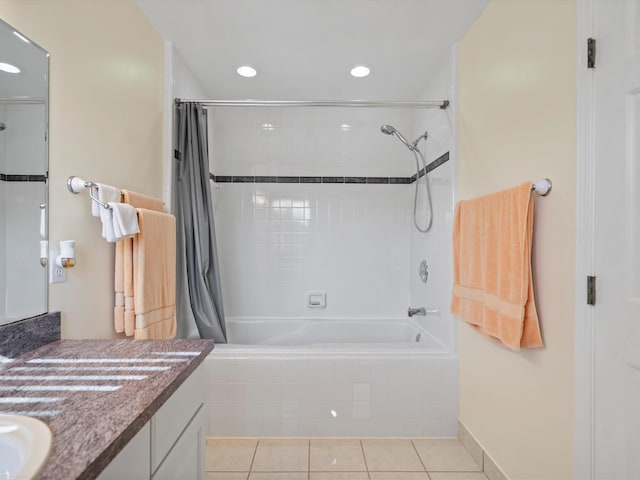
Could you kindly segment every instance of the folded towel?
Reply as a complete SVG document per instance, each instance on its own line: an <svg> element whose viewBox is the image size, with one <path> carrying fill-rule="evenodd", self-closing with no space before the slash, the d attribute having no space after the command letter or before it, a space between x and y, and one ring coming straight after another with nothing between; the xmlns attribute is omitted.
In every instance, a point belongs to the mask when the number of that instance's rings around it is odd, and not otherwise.
<svg viewBox="0 0 640 480"><path fill-rule="evenodd" d="M124 239L123 263L124 261L124 310L125 332L127 336L133 336L135 331L135 311L134 270L135 272L134 263L136 263L134 256L134 238Z"/></svg>
<svg viewBox="0 0 640 480"><path fill-rule="evenodd" d="M156 198L144 195L139 193L126 190L122 190L123 200L124 203L129 204L137 208L142 208L162 212L164 209L164 205L162 201Z"/></svg>
<svg viewBox="0 0 640 480"><path fill-rule="evenodd" d="M111 208L100 207L100 217L102 224L102 237L108 242L112 243L117 241L118 239L115 234L114 227L113 212Z"/></svg>
<svg viewBox="0 0 640 480"><path fill-rule="evenodd" d="M543 346L534 299L531 265L531 253L533 233L533 202L531 198L531 183L524 183L517 187L476 199L461 201L456 205L453 236L454 270L454 284L451 311L472 325L475 329L515 350L522 348L534 348Z"/></svg>
<svg viewBox="0 0 640 480"><path fill-rule="evenodd" d="M135 308L133 278L134 265L133 252L133 238L126 238L119 241L116 248L115 265L115 296L114 317L115 327L118 332L124 331L127 336L133 336L135 331ZM158 199L134 192L126 190L122 190L123 202L137 208L145 208L151 210L162 211L164 207L163 202Z"/></svg>
<svg viewBox="0 0 640 480"><path fill-rule="evenodd" d="M175 217L169 214L138 208L138 219L140 227L140 233L133 238L134 278L135 322L135 339L163 339L174 338L176 331L175 300L176 296L176 224Z"/></svg>
<svg viewBox="0 0 640 480"><path fill-rule="evenodd" d="M109 205L112 211L113 225L114 234L117 240L131 237L140 231L138 222L136 209L130 205L121 203L109 202Z"/></svg>
<svg viewBox="0 0 640 480"><path fill-rule="evenodd" d="M115 281L114 287L115 291L114 323L116 333L120 333L124 332L124 267L123 256L124 240L116 242Z"/></svg>
<svg viewBox="0 0 640 480"><path fill-rule="evenodd" d="M98 186L92 188L93 194L95 196L102 202L106 203L111 202L120 202L121 198L121 193L119 189L115 187L109 185L103 184L95 184ZM92 200L92 215L96 217L102 217L103 210L106 210L101 205L96 202Z"/></svg>

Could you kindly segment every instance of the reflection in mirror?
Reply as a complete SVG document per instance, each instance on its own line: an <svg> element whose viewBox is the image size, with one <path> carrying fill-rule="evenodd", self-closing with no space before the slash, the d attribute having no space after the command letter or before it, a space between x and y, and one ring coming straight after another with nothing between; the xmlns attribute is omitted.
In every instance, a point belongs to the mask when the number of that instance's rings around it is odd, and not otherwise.
<svg viewBox="0 0 640 480"><path fill-rule="evenodd" d="M41 260L41 242L47 241L48 191L47 181L48 173L48 78L49 64L48 53L6 23L0 21L0 324L40 314L47 311L47 269Z"/></svg>

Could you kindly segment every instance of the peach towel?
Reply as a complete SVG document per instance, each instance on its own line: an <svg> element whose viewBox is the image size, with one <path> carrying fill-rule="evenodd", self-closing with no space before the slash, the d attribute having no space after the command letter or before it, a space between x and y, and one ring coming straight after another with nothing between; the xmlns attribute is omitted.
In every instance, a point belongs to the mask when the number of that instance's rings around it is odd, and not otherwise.
<svg viewBox="0 0 640 480"><path fill-rule="evenodd" d="M140 233L134 237L133 244L135 329L134 334L136 339L167 339L175 337L176 327L175 301L176 297L176 221L173 215L141 208L137 208Z"/></svg>
<svg viewBox="0 0 640 480"><path fill-rule="evenodd" d="M115 271L115 294L114 323L116 332L123 332L128 336L134 335L135 325L135 312L133 278L133 238L127 238L116 242ZM137 208L142 208L162 212L164 208L163 202L158 199L126 190L122 190L122 202L129 204Z"/></svg>
<svg viewBox="0 0 640 480"><path fill-rule="evenodd" d="M454 281L451 313L459 316L485 335L515 350L522 348L534 348L543 346L534 298L531 263L534 203L531 197L531 183L524 183L517 187L475 199L458 202L456 206L453 235Z"/></svg>

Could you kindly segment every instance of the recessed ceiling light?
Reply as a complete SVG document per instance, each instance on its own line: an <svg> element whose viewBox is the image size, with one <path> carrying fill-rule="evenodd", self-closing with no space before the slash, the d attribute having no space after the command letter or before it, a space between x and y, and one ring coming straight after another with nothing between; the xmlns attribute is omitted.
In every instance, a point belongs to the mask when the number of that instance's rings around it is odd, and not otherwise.
<svg viewBox="0 0 640 480"><path fill-rule="evenodd" d="M261 125L262 129L266 131L271 131L275 130L275 125L274 125L270 123L265 123Z"/></svg>
<svg viewBox="0 0 640 480"><path fill-rule="evenodd" d="M18 38L26 43L31 43L30 40L25 37L18 32L17 31L13 31L13 34L18 37Z"/></svg>
<svg viewBox="0 0 640 480"><path fill-rule="evenodd" d="M347 124L342 124L340 127L342 131L350 131L352 127L351 125Z"/></svg>
<svg viewBox="0 0 640 480"><path fill-rule="evenodd" d="M366 65L356 65L352 67L350 71L351 75L355 77L360 78L368 76L371 72L371 67L370 67Z"/></svg>
<svg viewBox="0 0 640 480"><path fill-rule="evenodd" d="M257 70L254 68L248 65L243 65L238 67L236 71L241 76L249 78L257 75Z"/></svg>
<svg viewBox="0 0 640 480"><path fill-rule="evenodd" d="M6 63L0 62L0 71L13 74L20 73L21 70L17 67L13 65Z"/></svg>

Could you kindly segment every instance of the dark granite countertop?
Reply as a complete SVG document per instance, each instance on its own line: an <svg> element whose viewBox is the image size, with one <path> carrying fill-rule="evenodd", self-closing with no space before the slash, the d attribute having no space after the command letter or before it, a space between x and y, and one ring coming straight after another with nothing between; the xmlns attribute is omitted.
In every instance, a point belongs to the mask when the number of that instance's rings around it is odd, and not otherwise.
<svg viewBox="0 0 640 480"><path fill-rule="evenodd" d="M53 435L53 447L39 479L87 479L96 477L148 421L203 360L213 348L213 340L151 340L147 341L117 340L61 340L44 346L0 365L0 413L16 413L37 417L48 425ZM16 402L5 403L8 398L15 398Z"/></svg>

